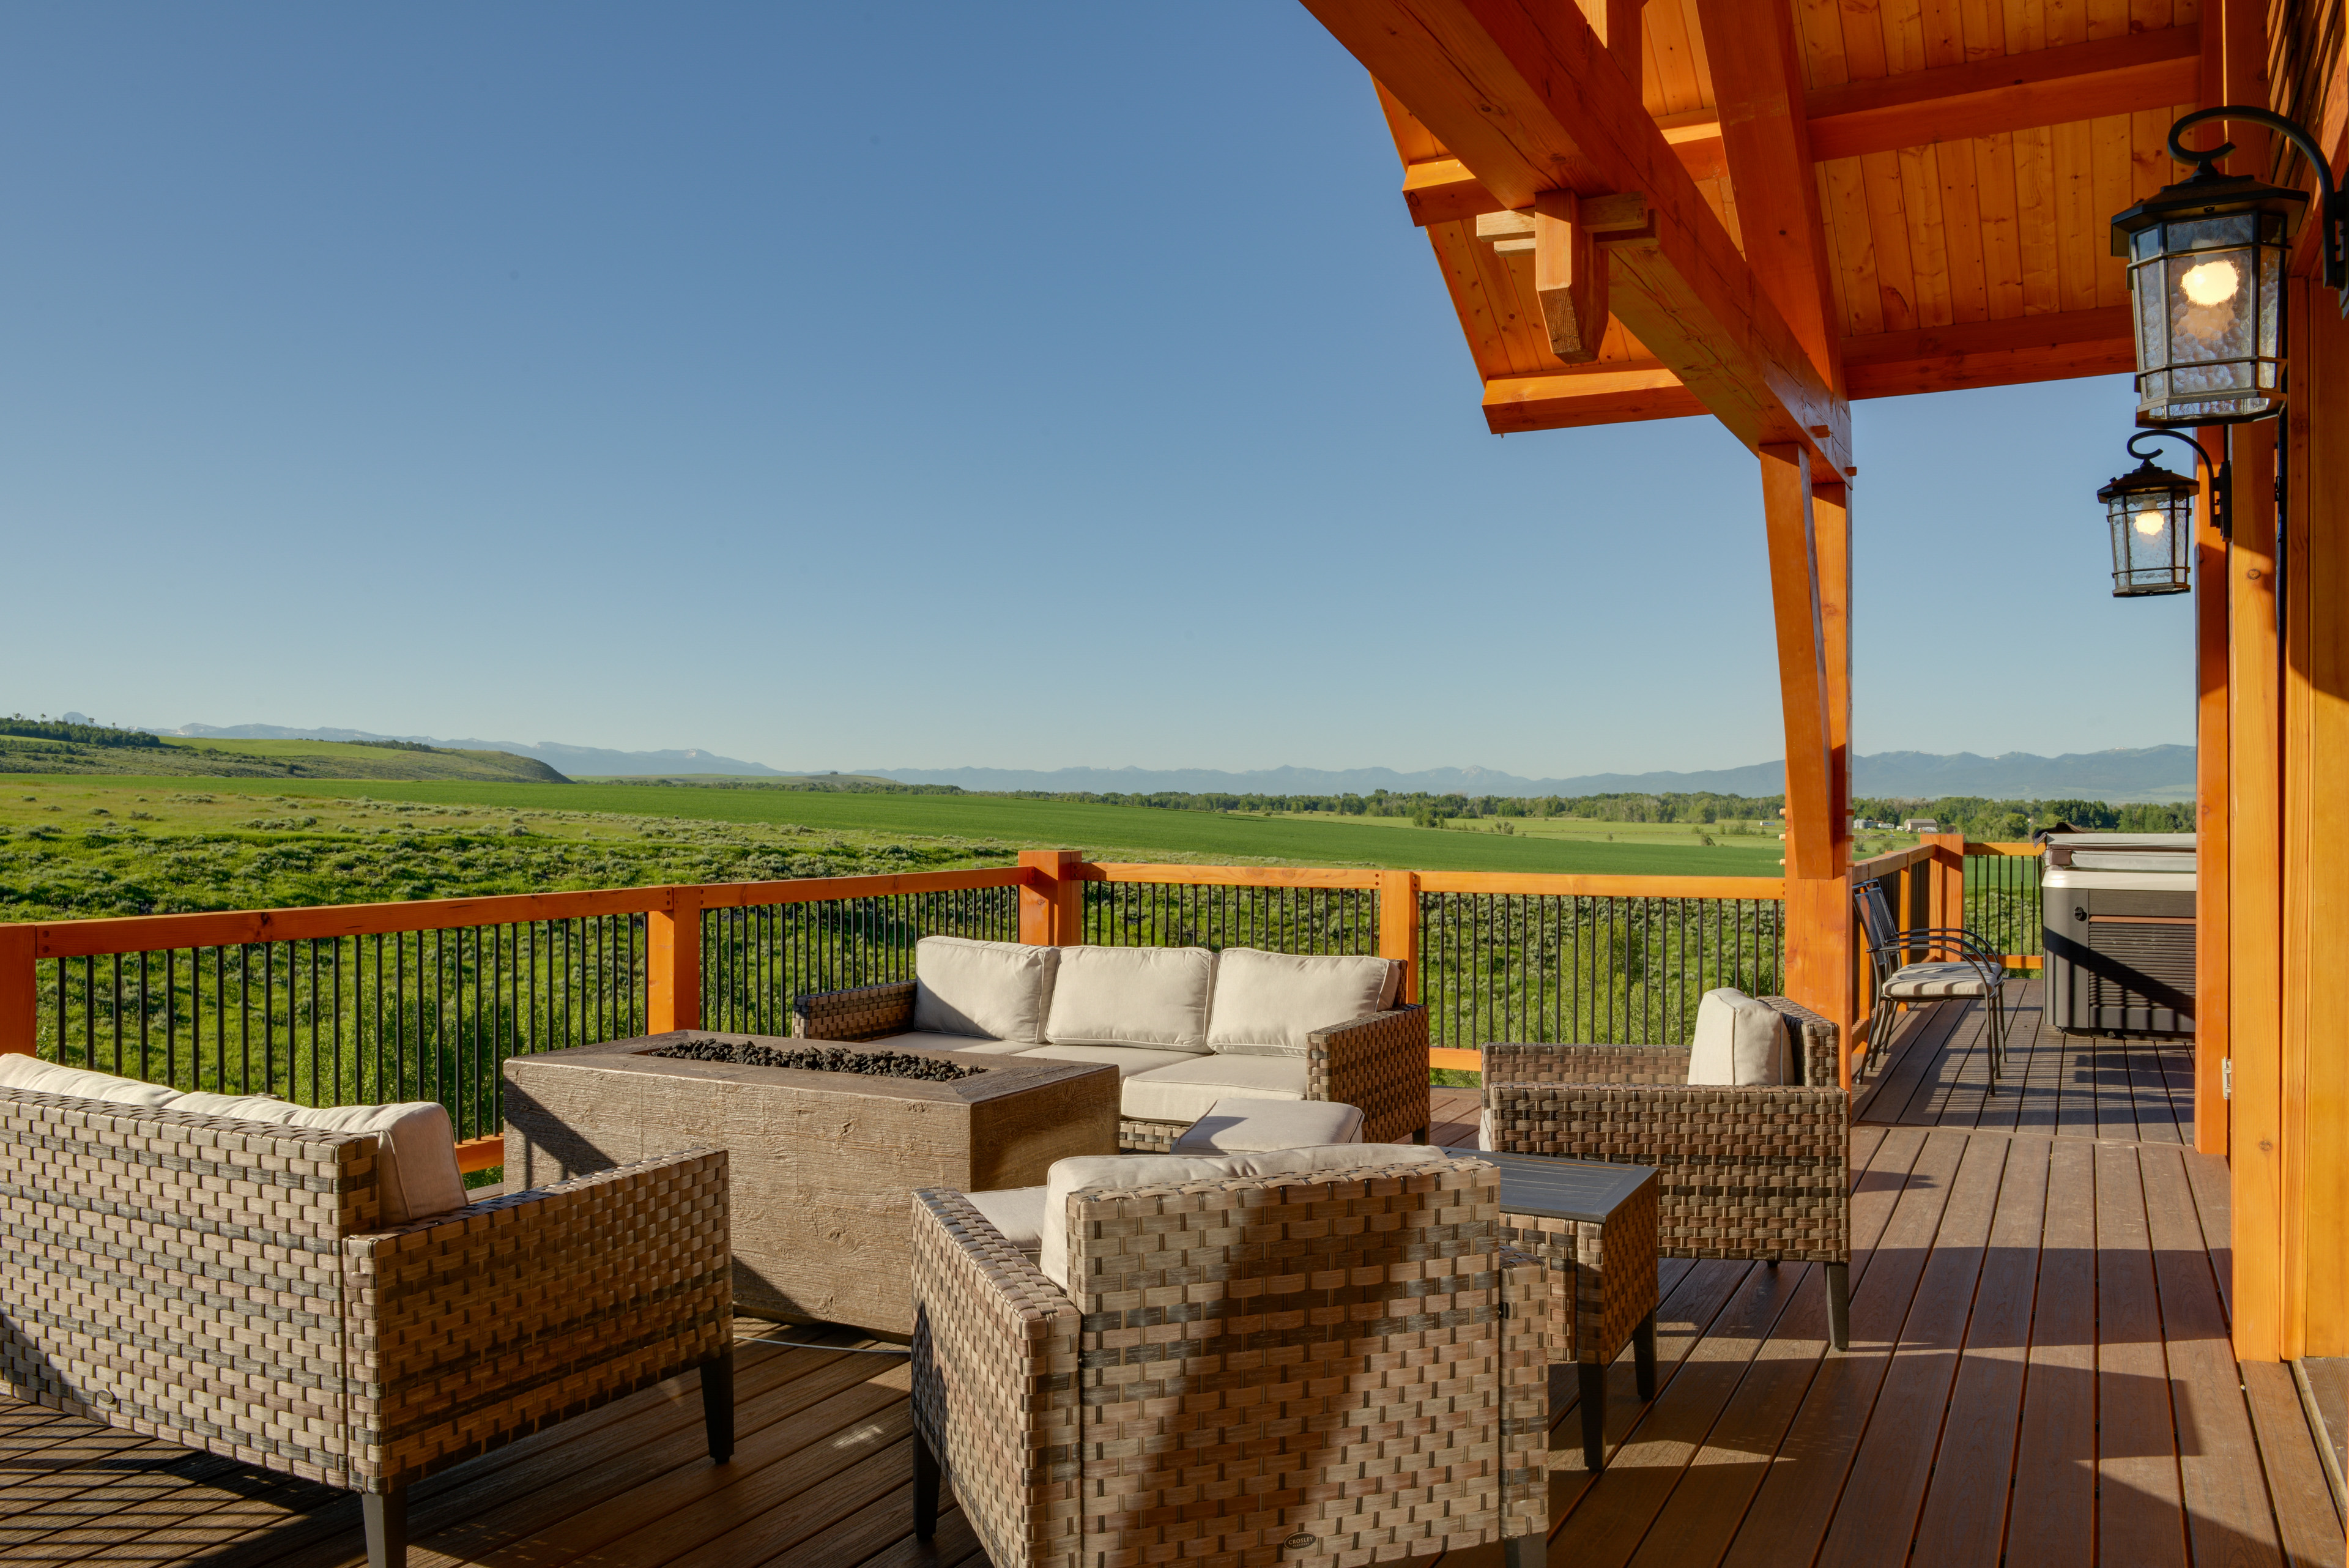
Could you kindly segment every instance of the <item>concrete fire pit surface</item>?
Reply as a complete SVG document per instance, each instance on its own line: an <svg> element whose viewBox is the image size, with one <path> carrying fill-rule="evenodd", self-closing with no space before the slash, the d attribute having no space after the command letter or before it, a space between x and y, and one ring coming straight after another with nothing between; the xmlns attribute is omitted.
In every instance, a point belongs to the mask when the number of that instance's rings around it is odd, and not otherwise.
<svg viewBox="0 0 2349 1568"><path fill-rule="evenodd" d="M511 1058L504 1063L505 1177L510 1189L544 1185L688 1147L719 1145L730 1149L730 1207L737 1310L768 1316L838 1322L893 1335L910 1334L910 1192L922 1187L974 1190L1040 1185L1056 1158L1117 1153L1118 1073L1109 1065L888 1047L973 1070L954 1082L648 1055L657 1050L705 1040L785 1052L806 1049L806 1041L695 1029Z"/></svg>

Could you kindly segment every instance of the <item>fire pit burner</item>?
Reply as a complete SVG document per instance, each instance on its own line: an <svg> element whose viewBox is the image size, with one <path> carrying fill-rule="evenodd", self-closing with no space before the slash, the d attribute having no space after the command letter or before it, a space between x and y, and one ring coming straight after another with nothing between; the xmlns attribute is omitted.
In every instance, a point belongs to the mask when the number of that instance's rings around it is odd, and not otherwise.
<svg viewBox="0 0 2349 1568"><path fill-rule="evenodd" d="M781 1050L754 1044L696 1038L643 1053L647 1056L943 1082L955 1082L984 1071L926 1056L888 1050L865 1051L839 1047Z"/></svg>

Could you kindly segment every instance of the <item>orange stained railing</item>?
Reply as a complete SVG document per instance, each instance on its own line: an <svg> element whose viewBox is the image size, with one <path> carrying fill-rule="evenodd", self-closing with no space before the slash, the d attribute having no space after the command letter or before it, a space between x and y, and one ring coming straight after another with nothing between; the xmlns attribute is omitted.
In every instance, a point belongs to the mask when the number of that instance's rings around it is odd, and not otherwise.
<svg viewBox="0 0 2349 1568"><path fill-rule="evenodd" d="M1086 862L1070 851L1029 851L1013 866L953 871L604 889L368 904L32 922L0 926L0 1052L24 1052L191 1088L278 1093L310 1103L431 1097L450 1106L468 1169L499 1163L500 1064L507 1055L685 1027L787 1032L792 995L907 977L918 936L948 931L1040 942L1256 945L1292 952L1368 952L1404 961L1407 997L1430 1005L1433 1066L1476 1067L1476 1045L1492 1039L1684 1040L1695 996L1716 982L1776 990L1784 961L1779 877L1655 877Z"/></svg>

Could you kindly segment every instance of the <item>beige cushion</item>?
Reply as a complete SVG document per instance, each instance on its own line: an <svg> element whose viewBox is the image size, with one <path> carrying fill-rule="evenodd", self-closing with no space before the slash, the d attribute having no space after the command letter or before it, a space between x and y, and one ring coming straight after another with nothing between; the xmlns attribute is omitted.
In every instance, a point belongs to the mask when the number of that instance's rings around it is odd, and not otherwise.
<svg viewBox="0 0 2349 1568"><path fill-rule="evenodd" d="M1389 960L1387 975L1381 988L1379 1008L1381 1012L1393 1009L1401 998L1406 969L1405 961L1399 960Z"/></svg>
<svg viewBox="0 0 2349 1568"><path fill-rule="evenodd" d="M1040 1269L1064 1290L1071 1289L1069 1272L1068 1197L1084 1189L1123 1189L1226 1179L1312 1173L1380 1166L1435 1164L1447 1158L1442 1150L1422 1146L1343 1144L1330 1146L1207 1157L1146 1155L1071 1158L1057 1161L1049 1169L1040 1241Z"/></svg>
<svg viewBox="0 0 2349 1568"><path fill-rule="evenodd" d="M1709 991L1700 999L1687 1082L1692 1085L1754 1086L1793 1083L1783 1017L1765 1004L1732 987Z"/></svg>
<svg viewBox="0 0 2349 1568"><path fill-rule="evenodd" d="M1952 997L1987 997L1992 986L1985 966L1961 961L1910 963L1895 971L1883 985L1882 995L1890 1000L1920 1000Z"/></svg>
<svg viewBox="0 0 2349 1568"><path fill-rule="evenodd" d="M1038 1186L1019 1189L992 1190L966 1194L968 1200L1009 1242L1035 1261L1040 1254L1041 1232L1046 1205L1047 1187Z"/></svg>
<svg viewBox="0 0 2349 1568"><path fill-rule="evenodd" d="M1226 1097L1218 1100L1174 1141L1170 1152L1181 1155L1212 1155L1361 1143L1363 1112L1352 1106L1331 1102L1255 1097Z"/></svg>
<svg viewBox="0 0 2349 1568"><path fill-rule="evenodd" d="M916 941L914 1020L915 1031L1040 1044L1059 955L1055 948L929 935Z"/></svg>
<svg viewBox="0 0 2349 1568"><path fill-rule="evenodd" d="M1080 946L1061 949L1044 1038L1052 1044L1114 1044L1206 1053L1206 1018L1216 956L1206 948L1119 948Z"/></svg>
<svg viewBox="0 0 2349 1568"><path fill-rule="evenodd" d="M149 1108L171 1108L182 1096L167 1085L150 1084L98 1072L59 1065L24 1053L0 1054L0 1088L13 1088L38 1094L69 1096Z"/></svg>
<svg viewBox="0 0 2349 1568"><path fill-rule="evenodd" d="M275 1120L269 1107L288 1105L281 1096L267 1094L238 1096L193 1091L181 1096L171 1108L183 1113L254 1120Z"/></svg>
<svg viewBox="0 0 2349 1568"><path fill-rule="evenodd" d="M892 1048L949 1051L973 1054L994 1055L1017 1054L1034 1048L1030 1041L1003 1040L945 1033L912 1032L862 1043L864 1048Z"/></svg>
<svg viewBox="0 0 2349 1568"><path fill-rule="evenodd" d="M234 1116L240 1119L317 1130L378 1135L378 1189L380 1226L386 1229L466 1208L469 1202L456 1160L452 1127L446 1109L437 1103L420 1102L307 1108L266 1096L192 1096L213 1106L236 1103L242 1107L233 1112L211 1108L202 1114Z"/></svg>
<svg viewBox="0 0 2349 1568"><path fill-rule="evenodd" d="M1129 1118L1190 1124L1207 1113L1218 1100L1234 1096L1295 1100L1303 1098L1307 1085L1307 1063L1301 1056L1219 1054L1179 1059L1127 1078L1122 1088L1121 1109Z"/></svg>
<svg viewBox="0 0 2349 1568"><path fill-rule="evenodd" d="M1197 1054L1130 1046L1071 1044L1031 1047L1017 1053L1022 1058L1082 1063L1104 1063L1117 1066L1122 1079L1130 1079L1143 1073L1195 1060Z"/></svg>
<svg viewBox="0 0 2349 1568"><path fill-rule="evenodd" d="M1247 948L1225 949L1217 957L1206 1039L1211 1050L1247 1054L1268 1049L1303 1055L1310 1033L1376 1012L1393 978L1394 965L1381 957L1278 954Z"/></svg>

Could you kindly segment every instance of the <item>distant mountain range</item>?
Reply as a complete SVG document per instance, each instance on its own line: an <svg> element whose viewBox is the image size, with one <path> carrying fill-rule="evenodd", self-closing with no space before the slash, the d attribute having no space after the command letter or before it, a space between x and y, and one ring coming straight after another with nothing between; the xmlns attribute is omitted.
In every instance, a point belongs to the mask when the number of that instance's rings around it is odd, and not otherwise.
<svg viewBox="0 0 2349 1568"><path fill-rule="evenodd" d="M1378 791L1503 795L1582 795L1618 793L1702 793L1771 795L1784 791L1784 762L1775 761L1736 768L1681 773L1606 774L1563 778L1528 778L1479 767L1433 769L1407 773L1378 767L1332 771L1289 767L1247 771L1068 768L1055 770L861 768L853 771L912 783L950 784L979 792L1029 791L1148 794L1161 792L1326 794ZM2047 757L2016 752L1994 757L1899 752L1857 757L1853 792L1865 796L1918 798L1971 794L2003 798L2079 798L2114 802L2190 799L2196 754L2191 747L2166 746Z"/></svg>
<svg viewBox="0 0 2349 1568"><path fill-rule="evenodd" d="M720 756L698 749L626 752L545 742L533 743L473 739L441 739L419 735L388 735L347 729L297 729L262 724L222 727L188 723L171 730L145 725L154 733L194 738L308 740L343 742L400 740L451 749L495 751L537 759L570 777L698 774L779 775L779 771L761 763Z"/></svg>

